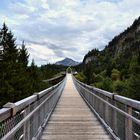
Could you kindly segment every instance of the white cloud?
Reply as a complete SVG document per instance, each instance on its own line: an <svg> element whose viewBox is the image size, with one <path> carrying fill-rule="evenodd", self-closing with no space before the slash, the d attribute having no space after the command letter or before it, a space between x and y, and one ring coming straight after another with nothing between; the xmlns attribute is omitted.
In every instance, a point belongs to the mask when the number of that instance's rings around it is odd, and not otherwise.
<svg viewBox="0 0 140 140"><path fill-rule="evenodd" d="M104 47L113 37L121 32L133 23L134 19L138 17L140 12L140 0L77 0L23 0L22 2L17 0L13 3L9 0L9 3L7 3L7 7L3 9L0 18L1 21L5 20L10 27L14 32L18 40L24 40L27 42L27 46L32 58L34 58L37 62L37 64L44 64L46 60L50 62L53 62L64 57L70 57L76 60L81 61L86 53L91 49L96 48L103 49Z"/></svg>
<svg viewBox="0 0 140 140"><path fill-rule="evenodd" d="M60 60L61 56L59 59L52 50L48 48L43 45L34 44L30 43L31 44L27 44L27 48L30 55L30 62L33 58L34 59L37 65L45 64L49 63L53 63L57 60Z"/></svg>

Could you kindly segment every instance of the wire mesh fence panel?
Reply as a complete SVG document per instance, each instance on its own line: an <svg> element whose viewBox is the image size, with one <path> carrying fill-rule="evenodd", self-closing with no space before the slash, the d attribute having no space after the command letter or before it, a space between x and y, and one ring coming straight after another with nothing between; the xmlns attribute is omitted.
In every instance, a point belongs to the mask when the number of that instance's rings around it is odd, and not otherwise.
<svg viewBox="0 0 140 140"><path fill-rule="evenodd" d="M0 123L0 138L1 138L6 134L20 122L24 117L24 116L23 112L21 112L15 115L15 116L4 121ZM19 132L21 132L20 130Z"/></svg>
<svg viewBox="0 0 140 140"><path fill-rule="evenodd" d="M132 127L133 133L133 139L136 140L140 140L140 127L137 123L133 122L132 121L133 129ZM132 112L133 116L137 117L136 118L140 120L140 111L135 109L133 109Z"/></svg>

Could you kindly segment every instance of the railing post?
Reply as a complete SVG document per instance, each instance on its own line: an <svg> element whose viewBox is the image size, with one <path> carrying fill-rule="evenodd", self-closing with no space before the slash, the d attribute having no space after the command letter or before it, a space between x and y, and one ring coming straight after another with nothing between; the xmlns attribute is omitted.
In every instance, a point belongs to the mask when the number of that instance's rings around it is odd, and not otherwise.
<svg viewBox="0 0 140 140"><path fill-rule="evenodd" d="M7 103L2 107L7 108L11 108L11 116L14 117L12 116L16 115L16 107L15 103L7 102L9 103ZM12 137L11 140L14 140L14 137ZM16 121L12 122L15 123L15 122Z"/></svg>
<svg viewBox="0 0 140 140"><path fill-rule="evenodd" d="M25 122L25 128L26 130L24 131L28 133L25 133L25 138L26 140L30 140L30 124L31 126L30 122L31 124L30 120L29 120ZM25 111L25 115L29 115L28 114L30 111L30 104Z"/></svg>
<svg viewBox="0 0 140 140"><path fill-rule="evenodd" d="M109 123L109 108L107 104L105 104L105 120L108 125ZM106 101L108 102L109 100L107 97Z"/></svg>
<svg viewBox="0 0 140 140"><path fill-rule="evenodd" d="M2 107L7 108L11 108L11 116L17 115L16 114L16 107L14 103L9 102Z"/></svg>
<svg viewBox="0 0 140 140"><path fill-rule="evenodd" d="M37 115L36 114L33 116L33 120L34 124L33 123L33 128L35 131L36 132L39 127L40 123L40 110L39 108ZM41 103L40 100L38 93L39 92L36 92L33 94L37 96L37 99L35 105L36 107ZM33 134L34 136L34 131Z"/></svg>
<svg viewBox="0 0 140 140"><path fill-rule="evenodd" d="M113 118L112 116L113 128L113 129L116 134L118 129L117 126L117 114L116 110L113 109ZM117 107L117 103L114 98L115 96L116 94L117 96L117 93L113 93L112 96L112 104Z"/></svg>
<svg viewBox="0 0 140 140"><path fill-rule="evenodd" d="M117 114L116 110L113 110L113 118L112 116L113 120L113 128L115 133L117 133ZM113 102L114 106L117 106L117 104L115 100L113 98Z"/></svg>
<svg viewBox="0 0 140 140"><path fill-rule="evenodd" d="M26 140L26 122L23 127L23 140ZM22 114L23 112L23 118L27 117L26 116L26 110L23 110Z"/></svg>
<svg viewBox="0 0 140 140"><path fill-rule="evenodd" d="M130 118L125 118L125 140L132 140L132 119ZM127 105L126 106L126 112L131 115L132 115L132 107Z"/></svg>

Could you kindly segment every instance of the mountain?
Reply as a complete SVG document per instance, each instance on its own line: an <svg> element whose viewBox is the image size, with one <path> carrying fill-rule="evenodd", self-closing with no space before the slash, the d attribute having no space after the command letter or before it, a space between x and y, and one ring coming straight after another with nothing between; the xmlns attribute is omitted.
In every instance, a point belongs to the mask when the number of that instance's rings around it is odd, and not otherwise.
<svg viewBox="0 0 140 140"><path fill-rule="evenodd" d="M114 37L112 41L110 41L108 45L101 51L97 50L99 49L94 49L87 54L85 56L83 62L87 64L89 62L93 60L94 61L98 60L99 56L101 58L106 57L106 60L104 61L108 61L110 59L114 59L115 61L122 58L122 57L127 59L129 55L129 59L130 58L135 54L138 54L139 51L140 53L140 17L134 21L134 23L123 32L117 36Z"/></svg>
<svg viewBox="0 0 140 140"><path fill-rule="evenodd" d="M83 60L83 65L87 65L88 64L90 68L89 69L90 71L95 73L99 73L105 70L108 76L111 76L111 73L113 69L114 68L119 70L122 76L123 75L125 77L129 77L129 69L130 63L134 55L135 56L140 56L140 17L134 21L133 24L121 33L113 38L108 44L102 51L97 50L99 49L94 49L88 52L85 56Z"/></svg>
<svg viewBox="0 0 140 140"><path fill-rule="evenodd" d="M90 85L112 92L138 100L140 100L140 17L134 21L133 24L121 33L113 38L108 44L102 51L97 50L99 49L94 49L88 52L85 56L81 65L79 65L75 68L78 73L77 78L83 82L84 82Z"/></svg>
<svg viewBox="0 0 140 140"><path fill-rule="evenodd" d="M55 63L57 65L71 66L75 66L79 64L79 62L77 62L69 58L66 58L62 60Z"/></svg>

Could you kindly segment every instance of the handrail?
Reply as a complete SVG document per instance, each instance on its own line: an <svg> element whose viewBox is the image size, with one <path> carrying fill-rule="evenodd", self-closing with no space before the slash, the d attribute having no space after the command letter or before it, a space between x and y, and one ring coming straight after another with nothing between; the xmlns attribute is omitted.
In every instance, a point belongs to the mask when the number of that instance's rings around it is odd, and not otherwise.
<svg viewBox="0 0 140 140"><path fill-rule="evenodd" d="M10 139L10 137L14 136L17 130L18 128L18 130L23 126L21 125L25 124L25 122L31 118L34 114L36 112L41 108L39 107L42 107L45 103L47 101L56 93L52 93L54 94L49 95L41 104L30 113L20 122L19 121L18 125L14 128L1 139L2 140Z"/></svg>
<svg viewBox="0 0 140 140"><path fill-rule="evenodd" d="M39 137L41 132L43 132L39 130L43 130L43 129L49 118L63 90L65 83L66 76L62 81L55 85L47 89L40 92L36 93L33 95L15 103L7 103L0 111L0 139L5 140L9 139L13 139L14 137L18 137L18 139L20 139L19 136L25 140L27 139L28 140ZM34 123L31 122L34 121ZM32 130L31 128L32 126Z"/></svg>
<svg viewBox="0 0 140 140"><path fill-rule="evenodd" d="M94 113L96 114L99 119L104 125L109 132L113 137L115 139L127 139L125 140L139 139L140 137L140 123L139 116L136 115L136 111L140 113L140 101L138 101L121 96L114 93L112 93L87 85L79 81L73 76L73 79L76 87L79 92L83 98L89 106Z"/></svg>
<svg viewBox="0 0 140 140"><path fill-rule="evenodd" d="M140 110L140 101L135 100L125 97L119 95L115 95L114 97L114 101L115 100L124 104L132 107L138 110Z"/></svg>
<svg viewBox="0 0 140 140"><path fill-rule="evenodd" d="M19 112L31 104L38 100L39 97L39 99L41 98L50 92L55 88L59 86L62 82L62 81L57 84L49 88L34 94L35 95L32 95L28 97L16 102L17 103L8 103L4 105L2 109L0 109L0 122L2 122L2 121L7 119L8 118L13 116L12 111L13 108L9 106L11 105L14 105L15 113L15 115L18 111Z"/></svg>
<svg viewBox="0 0 140 140"><path fill-rule="evenodd" d="M66 75L60 75L46 80L43 80L44 82L48 82L56 80L64 77Z"/></svg>
<svg viewBox="0 0 140 140"><path fill-rule="evenodd" d="M0 109L0 122L1 122L6 119L10 117L11 115L11 108L4 108Z"/></svg>
<svg viewBox="0 0 140 140"><path fill-rule="evenodd" d="M106 104L117 111L124 115L128 118L130 118L134 121L140 125L140 120L139 120L125 112L126 111L123 111L120 109L116 107L110 103L106 101L100 97L95 94L84 87L82 87L85 91L91 94ZM81 84L80 86L82 86Z"/></svg>

